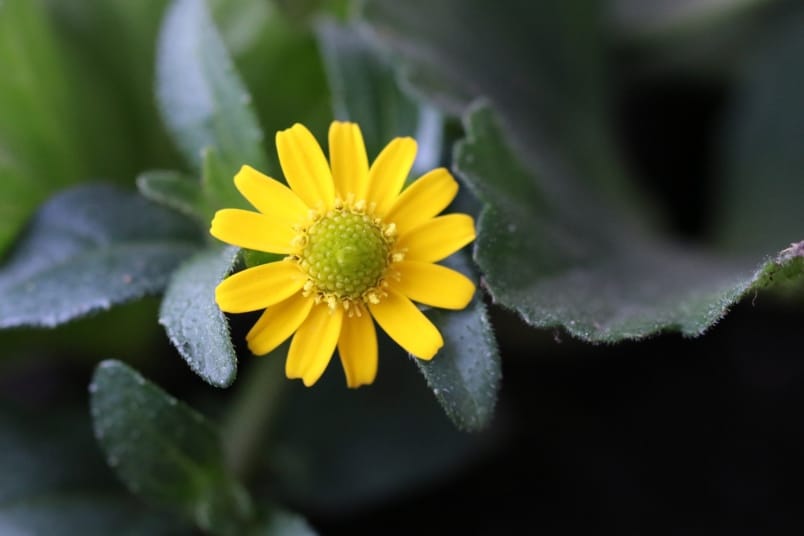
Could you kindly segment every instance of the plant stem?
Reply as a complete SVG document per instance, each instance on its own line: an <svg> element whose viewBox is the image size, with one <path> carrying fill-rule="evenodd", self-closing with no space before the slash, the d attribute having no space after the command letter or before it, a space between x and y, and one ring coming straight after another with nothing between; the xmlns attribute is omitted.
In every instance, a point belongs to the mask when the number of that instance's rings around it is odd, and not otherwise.
<svg viewBox="0 0 804 536"><path fill-rule="evenodd" d="M240 479L246 477L255 463L261 447L267 438L270 426L279 407L285 384L283 370L284 360L275 355L269 355L264 357L255 359L256 363L251 368L243 386L236 393L226 421L223 426L224 452L227 465Z"/></svg>

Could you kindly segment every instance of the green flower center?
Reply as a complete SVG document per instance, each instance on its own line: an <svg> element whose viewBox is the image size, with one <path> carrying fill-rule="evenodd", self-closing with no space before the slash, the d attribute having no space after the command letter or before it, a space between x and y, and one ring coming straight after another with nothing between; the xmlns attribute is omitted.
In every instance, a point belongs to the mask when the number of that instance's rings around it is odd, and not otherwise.
<svg viewBox="0 0 804 536"><path fill-rule="evenodd" d="M373 292L380 286L390 260L393 229L383 225L380 221L360 212L345 209L331 211L313 223L306 231L306 242L299 256L300 264L307 273L314 288L308 288L332 303L334 299L344 302L367 299L367 293Z"/></svg>

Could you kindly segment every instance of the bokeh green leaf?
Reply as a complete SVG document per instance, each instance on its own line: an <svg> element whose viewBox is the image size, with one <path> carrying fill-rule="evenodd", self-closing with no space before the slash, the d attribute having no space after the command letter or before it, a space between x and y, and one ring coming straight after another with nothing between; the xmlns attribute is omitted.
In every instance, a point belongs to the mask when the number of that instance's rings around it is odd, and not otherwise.
<svg viewBox="0 0 804 536"><path fill-rule="evenodd" d="M804 77L804 10L800 10L774 31L772 36L759 48L740 74L736 94L724 125L724 140L722 152L725 174L722 196L719 200L718 239L732 252L754 256L768 253L770 247L783 245L804 239L804 211L801 206L804 195Z"/></svg>
<svg viewBox="0 0 804 536"><path fill-rule="evenodd" d="M369 157L375 157L392 138L400 136L411 136L416 138L419 144L419 151L415 165L415 171L425 172L437 166L441 156L442 128L441 116L433 107L417 102L403 92L398 83L398 77L387 54L382 54L371 42L364 29L355 24L344 25L332 20L322 20L316 27L319 46L325 65L332 98L334 112L337 119L356 122L360 125Z"/></svg>
<svg viewBox="0 0 804 536"><path fill-rule="evenodd" d="M185 515L203 529L218 534L241 534L253 515L253 507L246 492L224 467L221 440L215 428L203 417L181 402L172 397L119 361L108 360L98 364L90 387L92 413L96 437L104 452L109 465L132 492L148 500Z"/></svg>
<svg viewBox="0 0 804 536"><path fill-rule="evenodd" d="M157 96L163 119L189 164L200 170L201 150L214 146L231 176L244 162L263 170L267 167L267 158L262 146L263 135L251 105L251 97L235 70L234 65L214 24L204 0L175 0L166 13L159 38L157 66Z"/></svg>
<svg viewBox="0 0 804 536"><path fill-rule="evenodd" d="M27 232L0 270L0 327L29 326L54 326L84 315L163 290L173 269L198 249L200 242L197 230L188 220L167 210L151 204L139 196L108 185L93 184L76 187L59 194L43 205L31 223Z"/></svg>
<svg viewBox="0 0 804 536"><path fill-rule="evenodd" d="M39 3L22 0L11 0L0 3L0 70L3 74L3 81L0 85L0 254L5 249L38 203L42 202L51 190L68 185L85 172L77 137L66 135L66 131L76 118L71 107L71 93L64 67L64 61L45 12Z"/></svg>

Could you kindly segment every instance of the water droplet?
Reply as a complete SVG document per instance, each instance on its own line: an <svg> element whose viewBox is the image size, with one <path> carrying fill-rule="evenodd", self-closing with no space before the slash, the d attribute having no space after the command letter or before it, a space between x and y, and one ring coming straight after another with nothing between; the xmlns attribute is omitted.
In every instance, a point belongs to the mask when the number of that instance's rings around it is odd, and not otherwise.
<svg viewBox="0 0 804 536"><path fill-rule="evenodd" d="M88 389L90 393L96 393L98 389L98 388L97 384L91 382Z"/></svg>

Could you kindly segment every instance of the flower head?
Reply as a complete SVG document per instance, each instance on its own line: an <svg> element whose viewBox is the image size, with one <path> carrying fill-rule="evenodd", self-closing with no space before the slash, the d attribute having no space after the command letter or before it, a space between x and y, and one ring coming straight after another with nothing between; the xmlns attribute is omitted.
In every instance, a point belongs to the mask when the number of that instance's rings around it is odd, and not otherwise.
<svg viewBox="0 0 804 536"><path fill-rule="evenodd" d="M403 189L416 154L416 141L406 137L393 139L369 166L361 131L355 123L333 122L329 131L329 163L311 133L299 123L275 135L280 163L289 187L245 165L233 179L238 190L258 212L226 208L215 213L210 232L216 238L239 247L286 255L285 259L249 268L227 278L216 288L216 301L223 311L235 313L266 309L246 337L250 350L257 355L267 354L293 335L286 363L287 378L301 378L307 387L315 383L324 372L337 346L349 388L374 382L378 364L375 322L397 343L415 357L429 361L444 344L440 332L412 301L445 309L462 309L470 302L476 287L466 276L436 263L475 239L473 218L464 214L437 215L456 197L458 185L445 168L434 169Z"/></svg>

